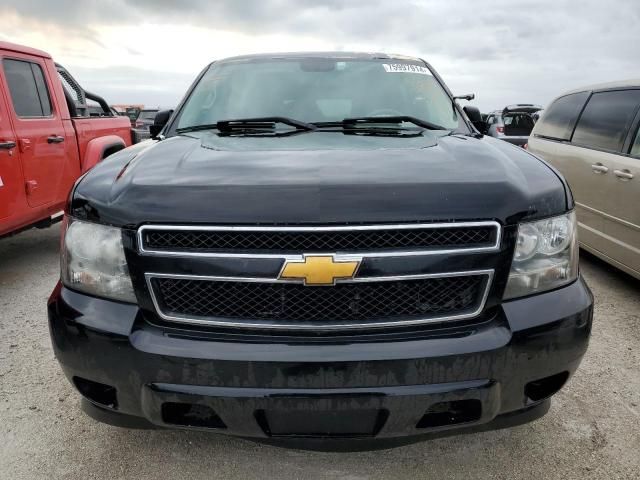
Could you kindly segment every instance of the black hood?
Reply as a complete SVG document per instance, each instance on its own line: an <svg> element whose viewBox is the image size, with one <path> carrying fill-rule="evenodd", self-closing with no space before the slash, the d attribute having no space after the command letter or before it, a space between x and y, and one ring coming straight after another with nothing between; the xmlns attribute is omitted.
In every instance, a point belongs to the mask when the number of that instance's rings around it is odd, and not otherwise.
<svg viewBox="0 0 640 480"><path fill-rule="evenodd" d="M525 218L537 218L565 212L568 207L568 194L559 176L545 163L523 150L499 140L429 132L417 137L389 137L350 135L332 132L305 133L288 137L222 137L212 132L201 132L159 141L149 141L121 151L99 164L80 181L75 191L72 209L75 215L114 225L134 227L143 223L272 224L295 224L366 223L494 219L508 225Z"/></svg>

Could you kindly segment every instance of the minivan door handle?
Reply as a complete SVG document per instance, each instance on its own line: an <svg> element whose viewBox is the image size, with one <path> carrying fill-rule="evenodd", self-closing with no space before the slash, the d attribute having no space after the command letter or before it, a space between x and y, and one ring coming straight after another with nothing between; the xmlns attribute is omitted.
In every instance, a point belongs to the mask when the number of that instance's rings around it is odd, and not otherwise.
<svg viewBox="0 0 640 480"><path fill-rule="evenodd" d="M629 170L625 169L621 170L614 170L614 173L617 177L626 181L630 180L634 178L634 176Z"/></svg>
<svg viewBox="0 0 640 480"><path fill-rule="evenodd" d="M601 163L597 162L599 163L592 164L591 167L594 173L602 174L607 173L609 169Z"/></svg>
<svg viewBox="0 0 640 480"><path fill-rule="evenodd" d="M4 141L0 142L0 149L9 150L10 150L16 147L16 142L12 141Z"/></svg>
<svg viewBox="0 0 640 480"><path fill-rule="evenodd" d="M56 135L52 135L47 138L47 142L51 144L54 143L60 143L64 142L64 137Z"/></svg>

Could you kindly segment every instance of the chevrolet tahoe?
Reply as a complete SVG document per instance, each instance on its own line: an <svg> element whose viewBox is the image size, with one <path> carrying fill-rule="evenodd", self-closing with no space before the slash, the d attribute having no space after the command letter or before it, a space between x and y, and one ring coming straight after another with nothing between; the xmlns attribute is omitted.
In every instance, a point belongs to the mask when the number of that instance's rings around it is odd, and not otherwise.
<svg viewBox="0 0 640 480"><path fill-rule="evenodd" d="M575 372L587 348L592 322L593 298L578 269L578 249L573 197L562 175L528 151L481 134L479 110L469 106L462 108L454 97L431 65L416 57L342 52L241 56L213 62L203 70L174 112L158 112L151 139L111 155L78 181L71 194L63 223L61 277L49 300L48 311L54 352L68 379L82 395L84 410L95 419L119 426L199 429L303 448L376 448L446 435L513 426L537 419L549 409L550 399Z"/></svg>

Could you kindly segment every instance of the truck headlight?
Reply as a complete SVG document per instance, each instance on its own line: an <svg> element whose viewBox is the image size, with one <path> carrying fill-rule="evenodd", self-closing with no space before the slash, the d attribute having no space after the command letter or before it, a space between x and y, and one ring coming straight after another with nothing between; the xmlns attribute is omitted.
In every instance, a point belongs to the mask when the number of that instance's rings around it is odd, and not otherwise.
<svg viewBox="0 0 640 480"><path fill-rule="evenodd" d="M82 221L68 217L65 220L65 229L62 234L61 259L61 276L63 284L69 288L100 297L104 297L120 301L136 303L136 299L129 274L122 243L122 231L118 228Z"/></svg>
<svg viewBox="0 0 640 480"><path fill-rule="evenodd" d="M508 299L538 293L565 285L574 281L578 275L578 248L575 213L571 212L566 214L534 222L521 223L518 228L518 237L507 285L504 294L504 299Z"/></svg>

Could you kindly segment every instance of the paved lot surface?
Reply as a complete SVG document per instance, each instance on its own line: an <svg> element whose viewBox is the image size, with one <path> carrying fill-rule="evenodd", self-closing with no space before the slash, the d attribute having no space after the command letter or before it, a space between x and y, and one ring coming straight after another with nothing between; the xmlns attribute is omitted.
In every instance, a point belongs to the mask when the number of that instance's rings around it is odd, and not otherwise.
<svg viewBox="0 0 640 480"><path fill-rule="evenodd" d="M592 343L579 372L556 398L549 414L536 422L513 429L437 440L391 450L344 454L296 451L265 446L246 441L208 434L173 431L136 431L119 429L94 422L80 411L78 397L60 372L50 346L45 309L46 300L58 276L58 227L47 230L27 232L0 242L0 479L98 479L303 478L344 478L352 480L370 478L479 478L584 479L640 478L640 283L589 256L583 255L582 270L596 297L596 315Z"/></svg>

